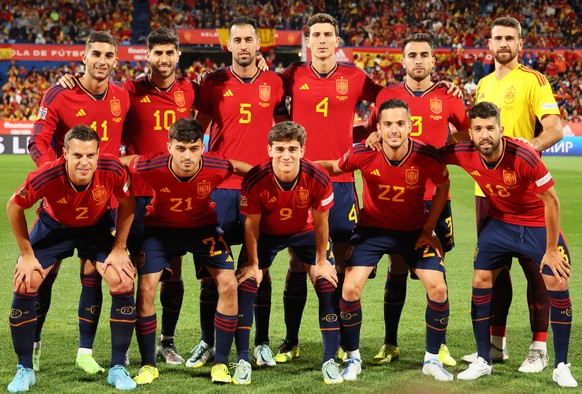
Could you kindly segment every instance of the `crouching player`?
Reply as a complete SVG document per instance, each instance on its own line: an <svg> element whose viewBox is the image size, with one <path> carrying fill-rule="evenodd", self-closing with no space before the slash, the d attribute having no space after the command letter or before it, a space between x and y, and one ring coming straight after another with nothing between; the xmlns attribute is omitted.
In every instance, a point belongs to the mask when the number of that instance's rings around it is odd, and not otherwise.
<svg viewBox="0 0 582 394"><path fill-rule="evenodd" d="M268 153L272 160L249 171L243 180L241 196L241 211L245 216L245 240L249 261L239 269L237 275L240 285L247 287L256 286L253 280L261 277L258 270L266 270L272 263L278 252L289 246L298 255L310 276L319 299L319 324L323 339L324 352L322 370L325 384L343 383L338 365L333 358L339 347L339 323L337 315L337 298L334 303L334 291L337 285L337 275L330 246L328 220L329 210L333 205L333 190L329 176L318 166L304 159L306 134L302 125L287 121L275 124L268 134ZM251 316L249 327L252 322L252 296L239 300L241 310L245 316Z"/></svg>
<svg viewBox="0 0 582 394"><path fill-rule="evenodd" d="M172 124L169 131L168 153L153 153L122 158L128 167L132 177L139 177L154 190L154 197L145 217L145 229L142 246L143 261L138 264L138 283L136 335L142 359L140 371L134 379L138 384L150 384L160 375L156 363L156 338L157 320L154 303L158 283L170 277L170 258L192 252L198 278L211 277L217 284L219 295L217 309L214 316L217 341L215 363L211 371L212 382L229 384L232 380L228 370L228 358L238 321L237 308L237 282L234 271L234 264L229 247L225 241L210 196L213 190L236 171L241 176L251 167L245 163L225 160L212 153L204 154L203 131L197 120L184 118ZM234 379L242 372L236 369ZM242 172L237 167L245 168Z"/></svg>
<svg viewBox="0 0 582 394"><path fill-rule="evenodd" d="M80 256L91 262L108 284L112 298L110 317L112 351L108 381L119 390L131 390L137 386L124 367L125 355L130 344L136 317L134 298L134 270L125 247L127 236L134 214L135 202L129 191L128 177L122 165L116 157L106 154L99 154L99 137L93 129L84 125L77 125L65 134L63 154L58 160L46 163L29 174L25 182L10 199L7 206L8 219L18 244L20 252L14 275L14 294L9 322L15 351L18 357L18 369L13 381L8 386L8 392L26 392L35 382L35 374L32 368L33 345L36 323L36 311L35 298L39 287L56 262L73 255L75 248ZM24 211L33 206L39 199L44 199L37 210L38 216L29 235ZM110 210L109 201L113 195L119 201L116 235L110 234L114 224Z"/></svg>
<svg viewBox="0 0 582 394"><path fill-rule="evenodd" d="M355 380L361 371L360 332L362 321L361 293L368 277L384 254L399 254L413 273L419 278L427 292L426 323L426 350L422 372L440 381L453 381L453 376L445 370L437 357L447 329L449 313L449 306L445 278L442 245L433 231L446 201L449 189L448 171L433 147L409 138L412 124L408 105L401 99L389 99L379 106L377 129L382 141L382 149L377 151L371 150L358 143L339 160L318 162L333 175L360 170L363 178L363 209L350 243L346 264L346 274L340 304L340 320L342 327L342 340L348 357L342 375L344 380ZM426 213L423 196L428 178L436 185L430 211Z"/></svg>
<svg viewBox="0 0 582 394"><path fill-rule="evenodd" d="M553 332L555 356L553 379L560 387L577 387L577 382L573 377L567 360L572 319L572 307L569 293L570 255L560 229L560 204L554 188L554 181L536 151L522 143L503 136L499 111L494 103L480 102L469 111L471 126L469 132L472 142L465 142L443 148L444 159L446 163L460 166L474 178L490 203L490 219L484 225L479 233L475 255L471 312L477 348L477 360L471 363L466 370L458 374L458 380L474 380L492 373L489 337L492 312L491 306L493 284L503 267L507 257L527 256L538 264L550 299L550 322Z"/></svg>

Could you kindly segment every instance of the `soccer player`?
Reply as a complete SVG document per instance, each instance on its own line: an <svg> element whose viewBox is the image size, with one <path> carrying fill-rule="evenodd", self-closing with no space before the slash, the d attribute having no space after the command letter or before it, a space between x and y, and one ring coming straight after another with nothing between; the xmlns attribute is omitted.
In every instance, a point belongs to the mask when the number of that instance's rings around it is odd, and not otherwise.
<svg viewBox="0 0 582 394"><path fill-rule="evenodd" d="M328 216L334 200L334 194L329 176L317 165L304 159L306 134L304 127L289 120L274 125L268 135L268 153L271 158L269 162L257 166L247 173L242 184L241 211L245 216L245 242L248 254L248 261L238 269L237 274L240 285L256 289L255 281L260 281L259 269L264 270L271 265L277 253L287 247L291 247L303 263L314 285L319 301L319 324L323 339L323 351L322 371L325 384L337 384L343 382L334 358L339 346L339 323L334 302L334 294L337 283L337 276L330 248ZM241 311L252 309L252 300L244 302L239 300Z"/></svg>
<svg viewBox="0 0 582 394"><path fill-rule="evenodd" d="M290 65L282 74L285 79L288 94L291 98L291 120L304 126L309 137L306 144L306 158L310 160L334 159L339 157L351 147L353 140L353 127L355 107L360 100L374 101L382 87L378 85L361 69L351 64L336 63L335 50L340 44L338 21L328 14L319 13L310 17L307 23L306 45L311 49L311 62L301 62ZM330 219L329 229L334 246L334 253L339 272L338 293L343 281L343 259L349 238L356 223L358 206L356 199L353 173L346 173L342 175L332 177L335 201L329 215ZM286 279L284 297L286 336L275 358L276 362L286 362L300 356L298 333L307 295L306 274L299 259L291 252L292 263Z"/></svg>
<svg viewBox="0 0 582 394"><path fill-rule="evenodd" d="M167 133L170 126L176 119L189 118L192 114L198 84L185 78L176 77L175 71L180 55L178 36L173 30L161 27L152 31L146 38L148 63L152 74L141 76L135 80L127 79L122 86L129 92L131 105L127 117L123 138L129 154L167 151ZM171 260L172 274L168 280L163 281L160 291L160 299L163 311L162 316L161 338L156 349L157 355L165 359L167 364L176 365L185 362L174 344L174 334L183 301L184 289L181 273L181 258L177 256ZM151 202L153 191L138 178L132 184L132 190L136 198L136 211L128 242L128 248L132 256L140 257L143 232L143 220L147 205ZM58 83L73 89L76 84L75 78L66 74ZM140 337L142 329L139 318L136 327L136 337Z"/></svg>
<svg viewBox="0 0 582 394"><path fill-rule="evenodd" d="M413 128L410 137L436 147L441 147L460 136L465 135L469 127L469 122L462 99L447 93L447 86L431 81L431 75L436 61L432 39L428 34L416 33L407 37L402 44L402 64L406 72L405 83L388 87L380 91L376 99L376 108L379 108L384 101L396 98L401 99L407 103L410 109ZM397 339L399 321L406 297L408 267L400 255L390 255L391 262L385 286L384 299L384 310L385 330L384 345L371 361L372 364L379 365L387 364L400 356ZM454 246L453 222L450 195L435 228L445 252L449 252ZM457 363L451 356L445 342L439 349L439 360L445 365L453 366ZM424 198L426 208L430 210L434 187L429 178ZM380 134L373 131L366 144L375 149L381 149ZM375 128L378 122L377 110L368 121ZM457 132L451 133L450 123L454 126Z"/></svg>
<svg viewBox="0 0 582 394"><path fill-rule="evenodd" d="M149 384L159 376L155 355L155 341L157 320L154 305L157 284L168 274L170 257L184 255L187 251L193 254L198 278L209 276L217 283L219 294L217 309L214 316L217 340L215 363L211 372L213 383L231 383L231 377L227 368L228 358L238 320L237 309L237 282L234 272L234 265L229 247L217 222L217 217L210 196L212 191L235 171L233 164L250 170L250 165L227 161L212 153L202 155L204 148L202 127L196 120L183 118L171 125L169 132L168 153L151 153L138 156L129 156L122 159L128 166L133 179L139 177L154 190L154 196L145 219L145 229L142 247L143 258L138 265L138 280L137 312L143 332L138 339L143 366L134 380L139 384ZM234 383L240 383L237 378L246 374L242 364L238 366L232 379Z"/></svg>
<svg viewBox="0 0 582 394"><path fill-rule="evenodd" d="M348 357L342 374L343 380L353 381L361 371L360 332L362 321L361 293L368 277L384 254L399 254L414 274L420 279L427 293L426 322L426 350L422 372L440 381L453 381L453 376L444 369L437 356L448 326L449 308L442 247L434 230L442 210L446 203L449 189L448 173L434 148L410 138L412 123L408 105L402 99L391 99L379 105L377 130L382 140L382 149L378 151L368 149L363 144L356 144L340 160L320 162L333 175L360 169L364 184L363 195L364 205L347 254L345 281L340 302L340 319L343 330L343 345ZM434 189L431 207L427 214L424 202L425 189L430 178Z"/></svg>
<svg viewBox="0 0 582 394"><path fill-rule="evenodd" d="M8 201L7 216L19 247L20 253L14 273L14 294L9 322L15 351L18 356L18 370L14 379L8 386L8 392L25 392L36 383L32 360L37 311L35 300L40 285L57 261L73 255L75 249L95 268L108 284L112 298L110 317L112 353L108 381L119 390L130 390L136 387L123 365L126 352L130 343L135 320L134 285L134 270L125 248L126 240L133 217L135 203L130 193L128 177L122 165L115 156L100 152L100 136L91 128L85 125L77 125L64 135L64 154L58 159L44 164L29 174L26 181ZM37 219L28 235L25 210L33 206L41 198L42 202L37 211ZM110 210L110 200L114 195L119 203L115 237L110 233L114 224Z"/></svg>
<svg viewBox="0 0 582 394"><path fill-rule="evenodd" d="M264 146L265 139L274 121L274 116L283 116L285 109L283 104L285 96L283 80L277 73L258 70L255 59L260 47L257 23L254 19L246 17L236 17L230 24L229 31L228 48L232 55L232 65L228 67L206 76L200 84L200 99L196 106L202 115L213 118L210 129L209 151L219 153L230 159L238 160L256 165L268 159ZM240 194L242 178L235 175L224 182L212 193L212 198L216 203L216 210L219 222L225 233L225 237L230 246L242 243L244 235L244 217L240 212ZM258 366L274 366L275 362L269 344L268 330L271 298L271 279L267 270L258 291L250 294L243 286L239 290L239 297L254 297L256 292L256 308L257 322L254 355ZM212 358L214 350L214 330L209 317L214 315L217 294L214 282L205 279L201 281L200 308L202 339L194 349L191 358L185 362L187 366L197 368L205 364L208 359ZM236 333L239 356L248 361L250 329L254 315L250 314L239 316L239 328ZM239 257L239 265L244 259L244 251Z"/></svg>
<svg viewBox="0 0 582 394"><path fill-rule="evenodd" d="M527 141L537 152L541 152L561 140L563 133L557 105L548 82L542 74L518 63L518 56L523 47L523 40L521 36L521 26L518 21L510 17L501 17L491 23L491 37L489 41L489 47L495 58L495 72L480 80L476 94L476 102L488 101L497 105L501 113L501 120L505 135ZM548 367L546 342L550 309L549 298L536 263L527 257L520 257L519 261L528 281L527 297L530 314L530 322L533 335L529 353L519 369L520 372L533 373L539 372ZM512 297L512 286L508 269L503 269L496 280L493 292L493 318L491 326L491 357L496 361L504 361L509 357L506 342L506 321ZM476 188L477 229L480 230L488 216L489 204L482 191ZM461 358L465 361L472 362L477 358L476 353ZM511 265L509 256L506 264Z"/></svg>
<svg viewBox="0 0 582 394"><path fill-rule="evenodd" d="M87 38L83 60L86 72L76 80L76 86L72 89L56 86L50 88L43 97L28 146L31 157L38 166L56 159L62 150L65 133L77 124L85 124L94 129L100 137L100 151L118 157L122 135L122 129L129 107L129 97L126 90L108 80L117 63L117 43L111 34L101 31L94 31ZM92 349L101 310L102 295L101 278L94 265L81 259L81 281L82 287L78 310L80 339L76 365L89 374L101 373L105 370L92 358ZM34 370L40 371L41 331L50 306L52 287L60 265L57 261L38 291L37 330L35 334L34 355Z"/></svg>
<svg viewBox="0 0 582 394"><path fill-rule="evenodd" d="M444 159L446 163L460 166L472 176L484 192L490 204L489 217L479 232L475 254L471 313L478 357L466 370L458 374L460 380L473 380L492 373L489 337L492 312L492 289L498 275L507 263L507 257L525 255L536 263L545 283L550 301L550 321L553 333L555 354L553 379L560 387L577 387L577 382L572 376L567 358L572 320L572 307L568 288L571 266L570 254L560 229L560 204L554 188L554 181L535 150L521 142L504 136L500 120L500 113L495 104L481 101L468 112L471 120L470 136L472 141L455 144L444 148Z"/></svg>
<svg viewBox="0 0 582 394"><path fill-rule="evenodd" d="M128 90L131 104L127 117L124 137L128 155L167 152L168 130L177 119L191 118L198 85L186 78L176 76L175 71L181 54L177 35L173 30L166 28L157 28L149 34L146 41L148 49L147 55L151 73L133 80L126 80L123 86ZM157 355L163 358L167 364L176 365L185 362L175 346L174 335L182 304L184 293L184 284L181 277L181 258L178 256L171 259L172 275L161 283L160 300L162 308L161 335L156 351ZM132 182L132 189L136 199L136 215L131 229L128 245L131 255L139 257L144 228L143 224L146 207L152 200L153 190L137 176ZM144 323L139 316L136 325L136 338L140 339L144 330L149 331L151 327L144 327ZM145 379L136 378L140 383Z"/></svg>

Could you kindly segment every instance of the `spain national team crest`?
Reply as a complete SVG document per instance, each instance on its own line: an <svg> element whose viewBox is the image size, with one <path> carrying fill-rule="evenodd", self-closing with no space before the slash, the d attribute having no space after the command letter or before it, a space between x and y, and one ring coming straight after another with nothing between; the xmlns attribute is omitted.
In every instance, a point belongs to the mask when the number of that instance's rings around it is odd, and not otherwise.
<svg viewBox="0 0 582 394"><path fill-rule="evenodd" d="M305 189L300 189L297 191L296 200L299 205L304 205L308 203L309 201L309 191Z"/></svg>
<svg viewBox="0 0 582 394"><path fill-rule="evenodd" d="M419 180L419 170L417 169L412 168L410 169L406 169L405 176L406 183L410 185L415 185Z"/></svg>
<svg viewBox="0 0 582 394"><path fill-rule="evenodd" d="M185 96L183 91L179 90L179 91L174 92L174 96L175 102L177 106L181 107L185 106L186 100L185 101Z"/></svg>
<svg viewBox="0 0 582 394"><path fill-rule="evenodd" d="M114 116L119 116L121 113L121 107L120 100L118 99L114 99L110 100L110 107L111 111Z"/></svg>
<svg viewBox="0 0 582 394"><path fill-rule="evenodd" d="M107 193L105 187L101 185L102 186L98 186L92 190L92 194L94 199L97 203L103 202L107 197Z"/></svg>
<svg viewBox="0 0 582 394"><path fill-rule="evenodd" d="M271 86L265 85L260 85L259 88L259 96L262 101L269 101L271 97Z"/></svg>
<svg viewBox="0 0 582 394"><path fill-rule="evenodd" d="M433 98L435 99L430 99L430 110L435 114L439 114L441 113L443 108L442 104L442 100L437 98Z"/></svg>
<svg viewBox="0 0 582 394"><path fill-rule="evenodd" d="M505 184L509 186L513 186L517 183L517 179L515 171L511 170L503 170L503 179Z"/></svg>
<svg viewBox="0 0 582 394"><path fill-rule="evenodd" d="M348 80L343 78L336 80L336 89L337 93L343 95L348 93Z"/></svg>
<svg viewBox="0 0 582 394"><path fill-rule="evenodd" d="M118 99L114 99L110 100L110 107L111 111L114 116L119 116L121 113L121 107L120 100Z"/></svg>
<svg viewBox="0 0 582 394"><path fill-rule="evenodd" d="M207 181L201 181L197 186L197 193L199 197L205 197L209 195L211 191L211 183Z"/></svg>
<svg viewBox="0 0 582 394"><path fill-rule="evenodd" d="M504 103L506 104L510 104L514 101L516 93L516 89L514 88L510 88L506 90L504 98Z"/></svg>

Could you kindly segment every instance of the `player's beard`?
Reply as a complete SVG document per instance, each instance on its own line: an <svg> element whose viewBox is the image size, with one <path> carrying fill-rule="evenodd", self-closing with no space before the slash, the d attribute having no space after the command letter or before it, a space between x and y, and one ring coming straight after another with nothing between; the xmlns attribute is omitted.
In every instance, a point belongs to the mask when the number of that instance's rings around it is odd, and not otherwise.
<svg viewBox="0 0 582 394"><path fill-rule="evenodd" d="M409 73L408 69L406 72L407 76L417 82L419 82L423 81L426 77L430 75L430 72L427 72L426 69L423 69L423 73L422 74L416 73L412 69Z"/></svg>
<svg viewBox="0 0 582 394"><path fill-rule="evenodd" d="M495 155L499 150L501 142L501 139L494 141L494 140L490 138L485 138L487 139L482 139L477 146L476 146L480 153L485 157L489 157ZM490 146L488 147L482 147L480 143L484 141L485 141L489 142Z"/></svg>
<svg viewBox="0 0 582 394"><path fill-rule="evenodd" d="M253 56L252 53L249 52L248 58L244 59L243 60L240 56L236 56L235 55L234 60L239 66L243 67L247 67L252 64L255 60L255 57L257 56Z"/></svg>
<svg viewBox="0 0 582 394"><path fill-rule="evenodd" d="M505 51L503 52L497 51L494 56L497 63L504 65L511 63L518 55L518 50L513 51L512 49L509 49L509 52Z"/></svg>
<svg viewBox="0 0 582 394"><path fill-rule="evenodd" d="M173 68L172 66L171 68L171 64L167 71L162 72L158 67L151 64L150 65L153 74L160 78L165 79L171 76L172 76L175 71L175 64Z"/></svg>

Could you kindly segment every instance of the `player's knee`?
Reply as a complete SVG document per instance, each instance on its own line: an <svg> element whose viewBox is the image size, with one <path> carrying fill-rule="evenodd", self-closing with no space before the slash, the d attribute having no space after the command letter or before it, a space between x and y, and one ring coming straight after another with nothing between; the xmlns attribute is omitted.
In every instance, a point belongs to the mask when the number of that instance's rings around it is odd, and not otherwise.
<svg viewBox="0 0 582 394"><path fill-rule="evenodd" d="M361 295L362 288L355 283L350 281L345 281L342 290L342 297L347 301L355 301L360 299Z"/></svg>
<svg viewBox="0 0 582 394"><path fill-rule="evenodd" d="M438 282L433 284L433 285L426 289L427 293L429 299L435 302L444 302L447 298L447 286L446 284L443 280L442 282Z"/></svg>
<svg viewBox="0 0 582 394"><path fill-rule="evenodd" d="M236 300L237 294L238 283L233 273L232 277L228 276L228 277L224 276L218 279L218 289L219 297L228 299L228 300L232 299Z"/></svg>

